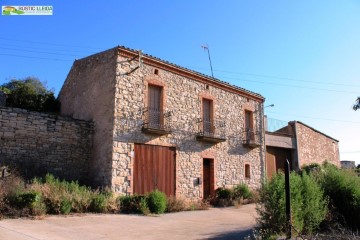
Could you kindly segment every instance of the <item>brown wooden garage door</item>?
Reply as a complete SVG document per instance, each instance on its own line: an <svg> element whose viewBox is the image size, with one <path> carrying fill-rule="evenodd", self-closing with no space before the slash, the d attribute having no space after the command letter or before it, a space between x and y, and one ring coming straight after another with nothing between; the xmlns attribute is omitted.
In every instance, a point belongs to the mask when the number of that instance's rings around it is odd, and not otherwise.
<svg viewBox="0 0 360 240"><path fill-rule="evenodd" d="M176 152L175 148L158 146L151 145L135 144L135 148L134 175L133 179L134 183L134 187L133 190L135 194L144 194L152 191L157 189L163 192L168 196L175 196L175 156Z"/></svg>

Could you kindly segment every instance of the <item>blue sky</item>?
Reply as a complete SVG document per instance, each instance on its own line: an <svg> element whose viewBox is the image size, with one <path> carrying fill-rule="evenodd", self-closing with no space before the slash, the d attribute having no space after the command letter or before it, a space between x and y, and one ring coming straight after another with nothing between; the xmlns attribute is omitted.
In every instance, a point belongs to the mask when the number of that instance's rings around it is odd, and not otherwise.
<svg viewBox="0 0 360 240"><path fill-rule="evenodd" d="M341 160L355 160L360 165L360 111L354 112L350 107L360 93L360 2L356 0L338 1L327 0L311 1L267 1L263 0L223 1L208 0L190 1L98 1L10 0L0 0L2 6L35 5L52 5L54 9L53 16L0 16L0 84L14 78L23 78L27 76L37 76L58 94L74 60L119 45L142 50L146 53L194 70L211 75L207 53L200 47L203 43L209 45L215 77L263 95L266 99L266 105L275 104L275 108L265 108L268 117L285 121L299 120L339 140Z"/></svg>

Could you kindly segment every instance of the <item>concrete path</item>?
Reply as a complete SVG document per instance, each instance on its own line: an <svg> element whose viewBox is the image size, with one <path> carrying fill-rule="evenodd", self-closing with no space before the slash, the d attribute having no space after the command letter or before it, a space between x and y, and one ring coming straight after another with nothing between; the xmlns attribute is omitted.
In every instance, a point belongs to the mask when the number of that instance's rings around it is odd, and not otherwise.
<svg viewBox="0 0 360 240"><path fill-rule="evenodd" d="M42 220L16 219L8 219L0 221L0 240L83 240L134 239L138 240L143 239L172 239L242 239L251 233L251 229L255 224L256 213L254 203L236 208L213 208L209 210L201 211L194 211L166 214L159 216L146 216L115 214L88 214L80 216L49 216Z"/></svg>

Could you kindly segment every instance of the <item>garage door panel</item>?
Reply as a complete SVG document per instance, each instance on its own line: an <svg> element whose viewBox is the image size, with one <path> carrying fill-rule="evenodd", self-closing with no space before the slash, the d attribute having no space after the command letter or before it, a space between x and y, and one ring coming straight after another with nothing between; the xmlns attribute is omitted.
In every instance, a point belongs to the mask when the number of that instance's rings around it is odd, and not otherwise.
<svg viewBox="0 0 360 240"><path fill-rule="evenodd" d="M169 196L175 194L175 148L139 144L135 144L134 179L134 184L133 188L135 194L144 194L151 191L157 189L165 193Z"/></svg>

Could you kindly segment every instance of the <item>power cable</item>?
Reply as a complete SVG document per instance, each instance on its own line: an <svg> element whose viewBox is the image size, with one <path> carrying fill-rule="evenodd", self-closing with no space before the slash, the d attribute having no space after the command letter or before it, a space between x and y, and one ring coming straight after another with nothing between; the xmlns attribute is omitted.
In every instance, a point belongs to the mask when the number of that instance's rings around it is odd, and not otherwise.
<svg viewBox="0 0 360 240"><path fill-rule="evenodd" d="M75 61L73 60L64 59L50 58L36 57L28 56L18 55L10 54L6 54L0 53L0 55L6 56L19 57L23 58L38 59L46 60L59 61Z"/></svg>
<svg viewBox="0 0 360 240"><path fill-rule="evenodd" d="M6 38L0 37L0 39L10 41L24 42L38 44L42 44L56 46L70 47L81 48L93 49L100 50L100 48L91 47L89 46L69 45L65 44L61 44L46 42L40 42L34 41L22 40L18 39Z"/></svg>
<svg viewBox="0 0 360 240"><path fill-rule="evenodd" d="M281 116L285 115L301 117L310 119L321 120L328 121L343 122L356 124L360 124L360 122L351 121L345 120L331 119L327 118L323 118L313 117L301 115L295 114L282 113L270 112L266 112L269 113L280 115L283 115Z"/></svg>
<svg viewBox="0 0 360 240"><path fill-rule="evenodd" d="M79 57L79 55L70 54L62 53L54 53L42 51L35 51L24 49L16 49L12 48L0 47L0 49L3 49L15 51L28 52L39 53L46 54L59 55L72 56Z"/></svg>

